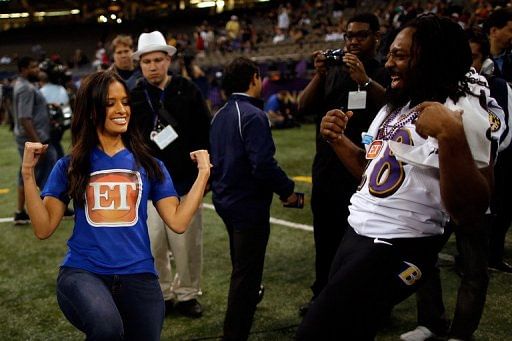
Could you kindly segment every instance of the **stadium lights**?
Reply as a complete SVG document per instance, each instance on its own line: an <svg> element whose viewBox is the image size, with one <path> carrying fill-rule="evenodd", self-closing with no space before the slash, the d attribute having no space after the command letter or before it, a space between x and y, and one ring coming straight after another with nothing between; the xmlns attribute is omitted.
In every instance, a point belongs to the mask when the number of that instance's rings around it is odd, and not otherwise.
<svg viewBox="0 0 512 341"><path fill-rule="evenodd" d="M54 11L46 11L34 12L33 16L38 18L45 17L62 16L71 15L75 15L80 13L80 9L72 9L74 10ZM27 12L21 12L17 13L8 13L0 14L0 19L9 19L26 18L30 16L31 15Z"/></svg>
<svg viewBox="0 0 512 341"><path fill-rule="evenodd" d="M50 17L54 16L58 16L75 15L80 13L80 10L76 9L72 9L74 10L53 11L43 12L36 12L35 11L34 16L44 17L45 16Z"/></svg>
<svg viewBox="0 0 512 341"><path fill-rule="evenodd" d="M201 2L196 5L199 8L203 8L212 7L216 6L216 2L214 1L203 1L205 2Z"/></svg>
<svg viewBox="0 0 512 341"><path fill-rule="evenodd" d="M25 18L29 16L29 13L27 12L24 12L20 13L12 13L0 14L0 19L4 19L21 18Z"/></svg>

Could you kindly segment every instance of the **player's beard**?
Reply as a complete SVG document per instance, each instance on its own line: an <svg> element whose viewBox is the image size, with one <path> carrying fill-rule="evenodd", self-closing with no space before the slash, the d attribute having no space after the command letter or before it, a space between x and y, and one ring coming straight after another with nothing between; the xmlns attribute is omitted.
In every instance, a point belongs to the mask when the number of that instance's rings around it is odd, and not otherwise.
<svg viewBox="0 0 512 341"><path fill-rule="evenodd" d="M393 88L389 87L386 91L385 97L389 112L393 112L393 111L406 105L410 100L410 95L406 88Z"/></svg>

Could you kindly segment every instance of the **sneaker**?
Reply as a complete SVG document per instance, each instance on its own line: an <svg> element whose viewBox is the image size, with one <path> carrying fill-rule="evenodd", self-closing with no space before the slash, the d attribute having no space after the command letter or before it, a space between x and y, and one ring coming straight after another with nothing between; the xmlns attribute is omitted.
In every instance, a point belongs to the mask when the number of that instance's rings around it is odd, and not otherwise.
<svg viewBox="0 0 512 341"><path fill-rule="evenodd" d="M73 218L74 216L74 210L68 207L67 207L64 213L63 219L64 218Z"/></svg>
<svg viewBox="0 0 512 341"><path fill-rule="evenodd" d="M203 310L201 304L196 300L198 299L190 299L192 300L182 301L178 302L175 306L175 308L181 315L192 318L198 318L202 316Z"/></svg>
<svg viewBox="0 0 512 341"><path fill-rule="evenodd" d="M24 209L20 212L15 212L14 217L14 225L25 225L30 223L30 218Z"/></svg>
<svg viewBox="0 0 512 341"><path fill-rule="evenodd" d="M413 330L400 335L400 340L407 341L422 341L430 339L428 338L436 337L436 335L426 327L424 326L418 326Z"/></svg>

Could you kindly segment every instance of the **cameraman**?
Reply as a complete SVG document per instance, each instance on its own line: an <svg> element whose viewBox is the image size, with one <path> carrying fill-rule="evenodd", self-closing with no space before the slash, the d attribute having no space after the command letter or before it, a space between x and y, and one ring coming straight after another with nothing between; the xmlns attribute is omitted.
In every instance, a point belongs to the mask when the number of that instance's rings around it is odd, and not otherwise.
<svg viewBox="0 0 512 341"><path fill-rule="evenodd" d="M385 88L389 83L389 77L383 66L375 59L377 47L380 39L378 17L369 13L361 13L348 20L345 37L345 46L343 50L325 51L314 51L315 75L303 92L298 102L300 114L314 114L316 125L316 151L312 171L312 179L313 183L311 204L313 215L313 220L316 256L315 264L316 278L312 286L313 296L311 300L300 308L299 313L303 317L311 303L324 287L327 282L330 266L340 242L347 228L347 222L349 201L358 184L356 180L346 169L330 147L322 138L319 133L320 122L325 113L332 109L352 110L354 114L345 133L350 140L361 146L361 133L369 126L384 100Z"/></svg>
<svg viewBox="0 0 512 341"><path fill-rule="evenodd" d="M50 63L42 63L41 68L42 71L39 74L40 91L48 104L48 110L54 115L50 115L50 122L51 126L50 131L50 142L54 147L57 153L57 158L59 159L64 156L64 151L61 142L65 129L64 122L63 107L69 107L69 97L65 88L60 84L59 79L60 75L58 70L58 66Z"/></svg>

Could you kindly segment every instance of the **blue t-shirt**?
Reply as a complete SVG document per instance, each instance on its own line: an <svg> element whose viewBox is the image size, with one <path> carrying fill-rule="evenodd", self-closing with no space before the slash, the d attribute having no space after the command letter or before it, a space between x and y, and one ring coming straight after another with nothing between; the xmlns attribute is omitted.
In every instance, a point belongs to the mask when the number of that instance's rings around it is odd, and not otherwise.
<svg viewBox="0 0 512 341"><path fill-rule="evenodd" d="M276 113L280 111L280 102L277 94L272 94L274 95L271 95L265 104L264 109L265 112L267 112L271 111L276 112Z"/></svg>
<svg viewBox="0 0 512 341"><path fill-rule="evenodd" d="M170 176L162 162L158 160L158 164L164 175L164 181L150 180L145 170L137 167L132 153L125 149L110 157L96 147L91 156L91 168L90 181L86 190L84 207L75 207L75 223L72 235L68 242L68 251L61 266L75 267L99 274L115 274L156 273L151 252L147 224L147 200L156 202L160 199L177 195ZM69 199L66 193L68 186L67 172L70 160L68 156L57 161L40 196L53 196L67 204Z"/></svg>

